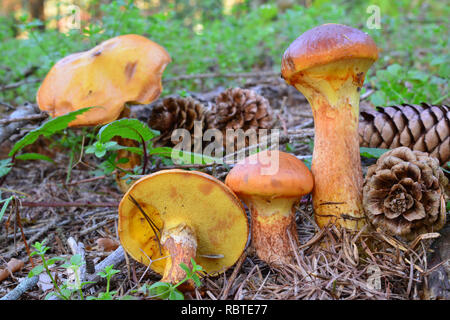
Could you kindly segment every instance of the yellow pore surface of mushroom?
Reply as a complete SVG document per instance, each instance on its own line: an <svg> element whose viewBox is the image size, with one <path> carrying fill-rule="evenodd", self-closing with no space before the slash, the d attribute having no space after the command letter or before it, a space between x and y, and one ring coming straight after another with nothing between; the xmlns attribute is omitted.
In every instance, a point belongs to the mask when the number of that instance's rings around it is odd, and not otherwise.
<svg viewBox="0 0 450 320"><path fill-rule="evenodd" d="M163 71L171 59L166 50L156 43L142 36L130 34L112 38L87 51L72 54L58 61L50 70L40 87L37 94L37 102L41 110L46 111L53 117L57 116L86 107L98 107L86 112L70 123L70 126L83 126L105 124L117 119L126 102L145 104L149 103L158 98L162 90L161 79Z"/></svg>
<svg viewBox="0 0 450 320"><path fill-rule="evenodd" d="M314 149L311 169L314 177L313 202L316 222L321 227L331 223L353 230L360 228L363 224L362 193L363 180L360 159L358 133L359 111L359 93L364 81L367 71L378 57L378 53L375 43L366 33L346 26L335 24L327 24L307 31L292 43L283 56L282 73L285 80L304 94L312 107L315 129Z"/></svg>
<svg viewBox="0 0 450 320"><path fill-rule="evenodd" d="M248 224L245 212L239 200L226 185L213 177L200 172L173 169L160 171L136 181L124 196L119 206L119 236L124 249L136 260L151 267L155 271L164 275L165 279L177 279L169 273L176 273L177 266L172 266L172 261L183 262L187 264L191 257L203 268L205 272L213 274L222 272L235 263L245 248L248 237ZM157 232L162 244L162 254L160 253L157 238L152 229L137 207L129 198L130 194L138 202L150 219L154 222L161 232ZM168 257L170 249L173 257ZM210 256L222 257L223 258L210 258ZM187 252L178 252L186 249Z"/></svg>

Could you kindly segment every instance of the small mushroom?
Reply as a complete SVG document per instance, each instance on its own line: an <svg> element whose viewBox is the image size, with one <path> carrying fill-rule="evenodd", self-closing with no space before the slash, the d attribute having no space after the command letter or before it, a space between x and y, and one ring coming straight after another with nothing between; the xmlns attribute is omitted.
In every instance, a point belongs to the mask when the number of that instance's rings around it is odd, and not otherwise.
<svg viewBox="0 0 450 320"><path fill-rule="evenodd" d="M289 233L295 247L298 243L298 239L295 220L295 204L305 195L311 192L314 183L312 174L303 162L291 154L279 151L270 151L266 150L250 156L235 165L226 178L225 183L248 205L251 215L251 233L252 245L260 259L270 264L279 265L292 263L294 255Z"/></svg>
<svg viewBox="0 0 450 320"><path fill-rule="evenodd" d="M125 103L142 104L148 104L157 99L162 91L161 79L164 69L171 59L166 50L156 43L140 35L129 34L112 38L87 51L69 55L56 63L47 74L37 93L37 102L40 109L49 113L53 118L86 107L96 107L80 115L68 125L72 127L101 125L109 123L119 118L129 117L130 112ZM124 150L118 150L118 158L129 158L128 162L117 166L123 170L129 170L141 164L141 158L137 154ZM120 188L124 193L129 187L122 178L124 172L118 172L115 178ZM126 146L137 146L137 141L116 137L117 142Z"/></svg>
<svg viewBox="0 0 450 320"><path fill-rule="evenodd" d="M339 24L325 24L305 32L292 43L285 52L282 59L282 76L288 84L292 85L304 94L312 107L315 129L315 135L312 168L315 183L312 196L316 222L321 227L331 223L353 230L360 228L364 222L364 215L362 205L362 191L363 179L360 160L358 131L360 90L368 70L378 57L377 46L369 35L359 30Z"/></svg>
<svg viewBox="0 0 450 320"><path fill-rule="evenodd" d="M181 262L192 268L191 257L201 266L206 273L213 275L223 272L237 261L245 248L248 237L248 224L245 212L239 200L227 186L215 178L202 172L175 169L159 171L136 181L124 196L119 205L119 235L122 246L134 259L163 275L162 282L177 283L185 278L185 272L180 266ZM184 290L192 289L192 283L190 283Z"/></svg>

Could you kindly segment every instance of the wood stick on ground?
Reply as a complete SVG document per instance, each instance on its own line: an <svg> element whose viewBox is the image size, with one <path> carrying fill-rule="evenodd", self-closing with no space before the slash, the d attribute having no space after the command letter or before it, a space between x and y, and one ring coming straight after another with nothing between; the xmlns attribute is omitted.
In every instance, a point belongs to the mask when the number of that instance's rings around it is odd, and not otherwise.
<svg viewBox="0 0 450 320"><path fill-rule="evenodd" d="M125 257L124 250L122 246L119 246L116 250L111 253L110 255L95 266L95 273L91 275L87 275L87 281L97 282L100 280L100 276L97 273L104 270L107 266L111 265L115 268L121 264L125 261ZM88 284L83 288L87 288L94 284Z"/></svg>
<svg viewBox="0 0 450 320"><path fill-rule="evenodd" d="M82 236L83 236L99 228L108 224L114 220L105 220L93 226L83 230L84 231L81 231L79 235Z"/></svg>
<svg viewBox="0 0 450 320"><path fill-rule="evenodd" d="M104 179L111 175L101 175L103 176L99 176L86 179L76 181L68 183L66 186L71 186L79 184L92 182L103 179ZM114 174L115 172L111 173Z"/></svg>
<svg viewBox="0 0 450 320"><path fill-rule="evenodd" d="M35 202L21 201L21 206L28 207L86 207L90 208L101 207L118 207L119 203L118 202L104 203L100 203L78 202Z"/></svg>
<svg viewBox="0 0 450 320"><path fill-rule="evenodd" d="M86 264L85 253L84 244L81 242L77 242L73 237L69 237L67 240L68 245L71 250L73 255L80 255L81 257L82 264L81 268L77 270L80 283L84 282L86 274ZM69 273L69 279L75 282L75 278L73 276L73 272L71 269L67 269L68 275Z"/></svg>
<svg viewBox="0 0 450 320"><path fill-rule="evenodd" d="M23 127L24 121L17 122L13 122L6 125L0 126L0 144L6 140L12 135L19 129ZM10 120L23 118L27 116L35 114L36 112L33 105L29 103L27 103L22 106L18 107L15 111L11 113L8 119Z"/></svg>
<svg viewBox="0 0 450 320"><path fill-rule="evenodd" d="M20 228L22 240L28 256L31 265L34 269L34 262L32 258L30 249L27 242L26 237L24 233L23 224L22 226L20 212L18 204L18 200L14 197L13 200L14 198L13 204L15 209L16 215L16 222Z"/></svg>
<svg viewBox="0 0 450 320"><path fill-rule="evenodd" d="M44 228L38 232L33 236L29 239L29 243L31 243L32 244L42 236L48 232L51 228L55 227L56 223L57 223L57 219L54 219ZM10 259L15 253L20 251L24 249L25 245L23 243L20 245L15 249L10 250L10 251L3 255L3 258L8 259Z"/></svg>
<svg viewBox="0 0 450 320"><path fill-rule="evenodd" d="M0 125L3 125L15 122L25 122L39 120L43 120L48 118L48 114L44 113L42 113L40 114L30 115L19 118L12 118L4 119L0 119Z"/></svg>
<svg viewBox="0 0 450 320"><path fill-rule="evenodd" d="M26 278L20 282L18 286L17 286L12 290L0 299L1 300L18 300L22 294L31 289L38 283L39 277L35 276L31 278Z"/></svg>

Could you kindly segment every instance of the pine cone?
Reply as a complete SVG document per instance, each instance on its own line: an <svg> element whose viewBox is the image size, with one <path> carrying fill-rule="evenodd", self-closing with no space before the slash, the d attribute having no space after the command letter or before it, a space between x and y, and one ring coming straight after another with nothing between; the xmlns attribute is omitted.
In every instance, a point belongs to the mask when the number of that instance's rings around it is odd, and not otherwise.
<svg viewBox="0 0 450 320"><path fill-rule="evenodd" d="M418 234L439 230L445 223L445 191L449 182L442 171L436 158L430 157L426 153L412 150L406 147L400 147L384 153L374 165L370 166L366 175L363 188L363 205L366 216L371 224L382 229L388 233L404 237L408 240L415 238Z"/></svg>
<svg viewBox="0 0 450 320"><path fill-rule="evenodd" d="M372 112L361 112L362 119L359 126L360 146L378 148L391 149L403 146L407 147L411 149L428 153L439 160L441 166L445 166L450 159L450 108L446 105L439 106L422 103L421 105L413 105L403 104L400 106L391 106L383 108L378 108Z"/></svg>
<svg viewBox="0 0 450 320"><path fill-rule="evenodd" d="M148 125L153 129L160 131L160 136L155 140L155 144L160 145L175 145L176 143L171 142L171 138L172 132L176 129L185 129L193 133L194 127L194 121L200 121L203 127L205 116L205 109L201 103L189 97L183 98L168 97L162 100L162 102L154 107L148 119Z"/></svg>
<svg viewBox="0 0 450 320"><path fill-rule="evenodd" d="M206 117L206 121L208 129L218 129L222 131L224 139L224 146L226 143L226 129L242 129L244 132L249 129L269 129L273 127L272 115L272 111L268 100L263 97L252 90L239 88L229 88L217 96L216 103L212 108Z"/></svg>

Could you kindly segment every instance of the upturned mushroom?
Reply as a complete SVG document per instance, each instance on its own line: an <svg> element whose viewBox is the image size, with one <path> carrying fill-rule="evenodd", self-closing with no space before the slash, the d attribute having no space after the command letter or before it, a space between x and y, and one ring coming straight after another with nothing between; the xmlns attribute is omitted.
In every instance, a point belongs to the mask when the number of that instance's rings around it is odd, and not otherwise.
<svg viewBox="0 0 450 320"><path fill-rule="evenodd" d="M269 264L274 265L292 264L294 255L293 249L298 245L298 239L295 218L295 204L305 195L311 192L314 184L312 174L303 162L291 154L279 151L265 151L251 155L235 165L226 178L225 183L248 205L251 215L251 241L258 257Z"/></svg>
<svg viewBox="0 0 450 320"><path fill-rule="evenodd" d="M358 229L365 223L362 205L362 191L363 179L360 160L358 131L359 113L359 94L368 70L378 57L378 49L369 35L359 30L339 24L325 24L305 32L292 43L285 52L282 59L282 75L286 82L301 91L310 103L313 112L315 131L312 171L314 177L313 202L315 218L318 225L322 227L331 223L352 230Z"/></svg>
<svg viewBox="0 0 450 320"><path fill-rule="evenodd" d="M68 125L71 127L92 126L107 124L121 117L127 117L130 113L125 104L148 104L157 99L162 91L161 79L164 69L171 59L166 50L158 44L140 35L129 34L112 38L87 51L72 54L58 61L47 74L37 93L37 102L40 109L49 113L53 118L86 107L96 107L80 115ZM120 169L128 170L141 163L141 159L137 154L126 151L120 149L119 157L129 158L129 163L119 164ZM129 187L120 177L124 174L119 171L116 180L121 190L125 192ZM128 146L135 146L135 141L120 139Z"/></svg>
<svg viewBox="0 0 450 320"><path fill-rule="evenodd" d="M140 35L129 34L112 38L87 51L72 54L58 61L47 74L37 93L37 102L41 110L47 111L53 118L86 107L96 107L80 115L68 125L73 127L106 124L117 119L123 110L127 102L141 104L147 104L158 98L162 90L161 77L166 66L171 60L166 50L158 44Z"/></svg>
<svg viewBox="0 0 450 320"><path fill-rule="evenodd" d="M118 232L122 246L135 260L148 266L155 271L163 275L162 282L177 283L185 278L186 273L180 266L181 262L192 268L191 257L202 267L205 272L212 275L221 273L234 264L244 251L248 238L248 224L245 212L239 200L227 186L215 178L202 172L175 169L171 170L162 170L142 178L134 183L124 196L119 205L119 225ZM184 288L186 290L192 289L192 283Z"/></svg>

